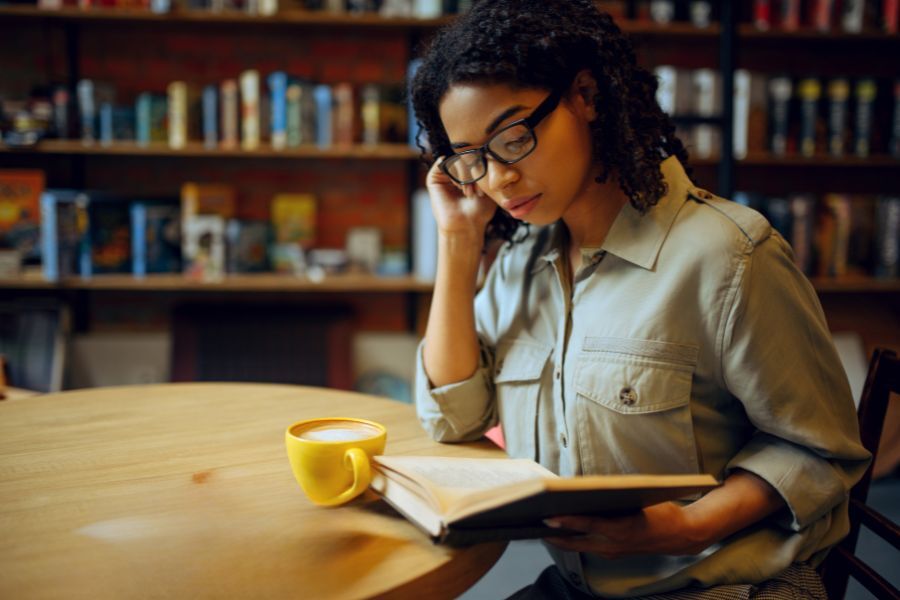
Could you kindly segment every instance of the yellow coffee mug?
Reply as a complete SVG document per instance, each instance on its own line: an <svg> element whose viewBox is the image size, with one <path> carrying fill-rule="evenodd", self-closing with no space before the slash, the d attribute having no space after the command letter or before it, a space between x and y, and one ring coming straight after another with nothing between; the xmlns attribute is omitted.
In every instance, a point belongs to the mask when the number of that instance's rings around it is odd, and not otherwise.
<svg viewBox="0 0 900 600"><path fill-rule="evenodd" d="M378 423L362 419L337 417L327 417L296 422L287 428L285 436L287 453L295 478L309 499L320 506L335 506L348 502L365 491L371 481L370 457L383 453L386 442L386 429Z"/></svg>

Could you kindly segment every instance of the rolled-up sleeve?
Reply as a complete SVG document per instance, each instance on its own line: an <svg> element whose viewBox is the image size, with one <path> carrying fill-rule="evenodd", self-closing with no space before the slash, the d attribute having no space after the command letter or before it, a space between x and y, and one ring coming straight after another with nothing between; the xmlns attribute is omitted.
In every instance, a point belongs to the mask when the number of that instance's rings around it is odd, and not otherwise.
<svg viewBox="0 0 900 600"><path fill-rule="evenodd" d="M791 513L781 524L797 532L844 503L853 484L860 479L869 462L870 454L861 446L854 405L846 375L837 354L814 289L794 265L789 245L775 232L740 258L731 290L733 299L722 321L722 374L727 389L742 402L748 417L757 430L727 466L727 470L744 469L766 480L784 499Z"/></svg>

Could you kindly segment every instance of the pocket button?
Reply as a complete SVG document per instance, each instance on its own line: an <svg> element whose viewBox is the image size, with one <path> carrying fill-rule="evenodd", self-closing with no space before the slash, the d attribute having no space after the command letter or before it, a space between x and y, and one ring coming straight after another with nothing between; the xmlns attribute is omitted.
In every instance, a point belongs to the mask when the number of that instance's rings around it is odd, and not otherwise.
<svg viewBox="0 0 900 600"><path fill-rule="evenodd" d="M630 387L625 387L620 390L619 395L619 399L621 403L627 406L631 406L635 404L638 397L636 392Z"/></svg>

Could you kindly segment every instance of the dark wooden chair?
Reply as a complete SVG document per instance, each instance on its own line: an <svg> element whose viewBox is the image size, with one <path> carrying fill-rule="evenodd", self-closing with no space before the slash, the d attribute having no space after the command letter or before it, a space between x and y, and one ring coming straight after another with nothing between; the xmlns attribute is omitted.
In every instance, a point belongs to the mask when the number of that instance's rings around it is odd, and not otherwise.
<svg viewBox="0 0 900 600"><path fill-rule="evenodd" d="M855 553L861 526L865 526L875 534L893 545L895 550L900 550L900 528L887 518L866 505L874 463L877 453L884 420L891 394L900 394L900 360L894 351L878 348L873 355L859 405L858 412L862 443L873 455L873 461L863 477L850 491L850 514L851 528L847 537L834 547L819 568L830 600L844 599L849 578L853 577L878 598L900 600L900 591L869 565L858 558ZM900 554L894 564L900 565Z"/></svg>

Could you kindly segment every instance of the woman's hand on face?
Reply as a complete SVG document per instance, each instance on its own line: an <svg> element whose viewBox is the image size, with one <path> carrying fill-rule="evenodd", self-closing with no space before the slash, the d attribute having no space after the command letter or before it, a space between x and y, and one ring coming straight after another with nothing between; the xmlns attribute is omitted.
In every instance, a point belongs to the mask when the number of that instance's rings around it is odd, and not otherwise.
<svg viewBox="0 0 900 600"><path fill-rule="evenodd" d="M567 537L547 538L546 541L563 550L592 553L608 559L648 554L692 555L703 551L709 544L698 532L682 507L672 502L667 502L648 507L636 514L612 518L590 517L555 517L546 521L548 525L584 532L584 535Z"/></svg>
<svg viewBox="0 0 900 600"><path fill-rule="evenodd" d="M446 175L439 167L444 158L440 158L433 164L426 177L426 186L430 195L432 208L437 224L439 232L443 234L462 234L474 236L480 243L487 225L497 208L496 204L474 184L460 186Z"/></svg>

